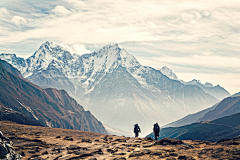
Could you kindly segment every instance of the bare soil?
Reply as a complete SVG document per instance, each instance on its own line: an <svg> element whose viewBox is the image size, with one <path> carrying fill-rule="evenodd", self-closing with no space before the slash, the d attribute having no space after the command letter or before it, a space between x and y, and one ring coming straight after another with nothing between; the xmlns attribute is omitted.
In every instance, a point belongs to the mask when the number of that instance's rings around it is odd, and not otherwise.
<svg viewBox="0 0 240 160"><path fill-rule="evenodd" d="M38 126L22 125L16 123L5 121L0 121L0 129L4 134L4 136L9 137L13 143L16 152L22 155L23 160L33 159L36 160L76 160L80 159L97 160L122 160L127 159L131 160L138 159L163 159L167 160L182 159L188 160L199 159L209 160L216 159L240 159L240 139L229 140L218 143L212 143L207 141L187 140L164 139L156 142L149 138L135 138L102 134L67 129L51 128Z"/></svg>

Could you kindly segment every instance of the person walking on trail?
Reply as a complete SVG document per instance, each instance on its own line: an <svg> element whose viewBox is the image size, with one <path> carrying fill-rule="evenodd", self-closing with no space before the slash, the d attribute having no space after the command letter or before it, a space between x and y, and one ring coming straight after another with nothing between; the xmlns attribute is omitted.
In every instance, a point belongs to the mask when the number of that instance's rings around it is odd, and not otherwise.
<svg viewBox="0 0 240 160"><path fill-rule="evenodd" d="M155 123L153 129L155 136L155 140L157 140L159 136L160 131L160 127L159 127L158 123Z"/></svg>
<svg viewBox="0 0 240 160"><path fill-rule="evenodd" d="M141 134L141 132L140 128L138 124L136 124L135 123L134 128L135 137L138 137L140 131Z"/></svg>

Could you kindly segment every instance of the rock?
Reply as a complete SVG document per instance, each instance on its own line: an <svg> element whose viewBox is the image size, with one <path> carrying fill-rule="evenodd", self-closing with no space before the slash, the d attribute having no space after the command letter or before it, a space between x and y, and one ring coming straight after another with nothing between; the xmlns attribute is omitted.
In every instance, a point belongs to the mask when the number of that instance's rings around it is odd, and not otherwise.
<svg viewBox="0 0 240 160"><path fill-rule="evenodd" d="M32 140L35 142L42 142L42 140L36 139Z"/></svg>
<svg viewBox="0 0 240 160"><path fill-rule="evenodd" d="M35 154L36 152L32 150L29 150L28 153Z"/></svg>
<svg viewBox="0 0 240 160"><path fill-rule="evenodd" d="M212 148L208 148L206 149L202 149L200 153L198 154L205 154L210 151L214 149Z"/></svg>
<svg viewBox="0 0 240 160"><path fill-rule="evenodd" d="M126 153L114 153L111 155L126 155Z"/></svg>
<svg viewBox="0 0 240 160"><path fill-rule="evenodd" d="M148 137L144 138L144 140L149 141L154 141L151 137Z"/></svg>
<svg viewBox="0 0 240 160"><path fill-rule="evenodd" d="M165 159L167 160L177 160L175 158L171 157L169 158Z"/></svg>
<svg viewBox="0 0 240 160"><path fill-rule="evenodd" d="M114 153L118 151L118 149L116 148L112 148L114 149L107 149L107 152Z"/></svg>
<svg viewBox="0 0 240 160"><path fill-rule="evenodd" d="M177 158L179 159L183 159L184 160L188 158L184 155L182 155Z"/></svg>
<svg viewBox="0 0 240 160"><path fill-rule="evenodd" d="M66 140L73 141L73 138L72 138L68 136L67 136L63 139Z"/></svg>
<svg viewBox="0 0 240 160"><path fill-rule="evenodd" d="M112 160L126 160L126 158L125 157L121 157L119 158L115 158Z"/></svg>
<svg viewBox="0 0 240 160"><path fill-rule="evenodd" d="M42 154L42 155L49 154L48 151L44 151Z"/></svg>
<svg viewBox="0 0 240 160"><path fill-rule="evenodd" d="M126 142L126 139L115 139L114 142L117 142L115 141L120 142Z"/></svg>
<svg viewBox="0 0 240 160"><path fill-rule="evenodd" d="M20 154L21 156L25 156L25 152L23 151L21 151Z"/></svg>
<svg viewBox="0 0 240 160"><path fill-rule="evenodd" d="M144 147L142 148L148 148L153 146L155 144L147 144L142 146Z"/></svg>
<svg viewBox="0 0 240 160"><path fill-rule="evenodd" d="M78 150L82 148L80 147L75 145L71 145L66 149L71 150Z"/></svg>
<svg viewBox="0 0 240 160"><path fill-rule="evenodd" d="M130 157L134 157L143 156L144 154L144 152L133 152L133 153L128 156Z"/></svg>
<svg viewBox="0 0 240 160"><path fill-rule="evenodd" d="M61 138L61 136L57 136L56 138Z"/></svg>
<svg viewBox="0 0 240 160"><path fill-rule="evenodd" d="M101 138L106 141L109 140L107 139L108 137L108 135L105 135Z"/></svg>
<svg viewBox="0 0 240 160"><path fill-rule="evenodd" d="M88 158L90 159L86 159L89 160L97 160L97 158Z"/></svg>
<svg viewBox="0 0 240 160"><path fill-rule="evenodd" d="M177 157L178 155L179 154L173 153L169 153L170 156Z"/></svg>
<svg viewBox="0 0 240 160"><path fill-rule="evenodd" d="M183 144L183 142L182 141L178 139L164 138L160 140L159 140L154 143L154 145L172 145Z"/></svg>
<svg viewBox="0 0 240 160"><path fill-rule="evenodd" d="M152 155L158 156L162 155L162 152L161 151L153 151L149 154Z"/></svg>
<svg viewBox="0 0 240 160"><path fill-rule="evenodd" d="M103 154L102 149L93 149L93 151L92 149L90 153L93 154Z"/></svg>
<svg viewBox="0 0 240 160"><path fill-rule="evenodd" d="M81 142L84 142L91 143L93 142L89 139L82 139Z"/></svg>

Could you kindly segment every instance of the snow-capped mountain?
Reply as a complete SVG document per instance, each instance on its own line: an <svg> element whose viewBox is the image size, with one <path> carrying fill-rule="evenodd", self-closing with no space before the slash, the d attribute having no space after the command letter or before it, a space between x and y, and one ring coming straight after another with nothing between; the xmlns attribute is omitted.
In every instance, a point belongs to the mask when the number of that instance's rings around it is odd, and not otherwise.
<svg viewBox="0 0 240 160"><path fill-rule="evenodd" d="M224 88L219 85L213 86L211 83L207 82L204 84L202 84L200 80L193 79L192 81L186 82L178 78L176 74L170 69L167 67L165 66L160 69L159 69L162 73L163 74L167 76L168 78L179 81L182 83L186 85L195 85L200 87L204 92L208 93L216 98L220 100L229 96L230 96L230 93L224 89Z"/></svg>
<svg viewBox="0 0 240 160"><path fill-rule="evenodd" d="M176 74L170 69L166 66L162 67L161 69L159 69L161 73L165 75L169 78L175 80L179 80Z"/></svg>
<svg viewBox="0 0 240 160"><path fill-rule="evenodd" d="M186 85L178 81L170 79L159 70L149 67L141 65L134 56L130 55L126 50L121 48L116 44L104 46L103 48L88 54L80 55L72 54L63 47L51 42L45 42L32 56L26 59L16 57L16 55L4 54L0 54L0 58L11 64L19 70L25 78L38 85L44 87L52 87L60 89L64 89L82 105L89 110L101 121L105 124L124 130L132 132L133 124L138 122L142 128L143 134L148 132L152 129L152 125L155 121L162 125L178 119L184 115L202 110L213 105L219 100L205 92L198 85Z"/></svg>
<svg viewBox="0 0 240 160"><path fill-rule="evenodd" d="M200 80L193 79L193 80L189 82L185 82L186 85L195 85L200 87L204 92L208 93L213 96L220 100L221 100L231 95L230 94L230 93L224 89L224 88L219 85L213 86L211 83L207 82L204 84L202 84Z"/></svg>

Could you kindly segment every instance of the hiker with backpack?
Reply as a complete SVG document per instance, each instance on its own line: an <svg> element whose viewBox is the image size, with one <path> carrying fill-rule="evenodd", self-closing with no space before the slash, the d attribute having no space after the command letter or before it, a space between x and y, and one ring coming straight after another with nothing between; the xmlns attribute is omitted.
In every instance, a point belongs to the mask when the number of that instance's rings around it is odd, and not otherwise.
<svg viewBox="0 0 240 160"><path fill-rule="evenodd" d="M137 138L140 131L141 134L141 132L140 128L138 124L135 124L134 127L135 138Z"/></svg>
<svg viewBox="0 0 240 160"><path fill-rule="evenodd" d="M156 142L159 136L160 131L160 127L159 127L158 123L155 123L153 129L155 136L155 138Z"/></svg>

